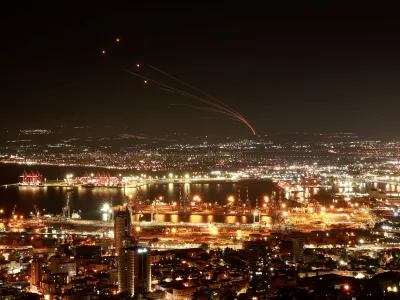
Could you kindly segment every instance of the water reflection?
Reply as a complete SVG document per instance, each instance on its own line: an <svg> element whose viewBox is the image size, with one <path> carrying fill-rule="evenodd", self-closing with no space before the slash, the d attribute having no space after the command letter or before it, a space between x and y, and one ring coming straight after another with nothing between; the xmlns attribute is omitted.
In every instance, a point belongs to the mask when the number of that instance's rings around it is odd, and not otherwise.
<svg viewBox="0 0 400 300"><path fill-rule="evenodd" d="M52 187L41 188L37 187L20 187L12 186L0 189L1 208L5 210L4 217L10 216L13 206L17 205L17 213L28 215L35 205L41 210L46 209L46 213L60 214L69 196L71 213L81 210L83 219L100 219L100 209L105 200L115 205L124 203L127 196L144 200L148 199L152 200L162 195L165 202L172 202L177 200L179 196L180 185L172 183L141 186L137 188L116 189L108 188L75 188L71 191L63 187L58 188ZM238 195L238 189L243 200L245 196L245 186L249 187L249 197L255 206L255 198L262 199L266 195L271 194L273 185L272 181L254 180L249 180L236 183L222 182L196 183L181 185L182 197L200 195L202 202L225 204L228 195ZM285 191L284 198L306 198L325 193L328 195L332 192L366 192L372 187L400 192L399 186L373 183L343 187L312 187L306 188L302 191L291 192ZM193 215L190 221L197 222L213 222L244 223L254 221L250 215L250 221L244 216L229 216ZM175 215L160 215L158 217L160 221L181 222L181 216ZM144 216L150 220L150 216Z"/></svg>
<svg viewBox="0 0 400 300"><path fill-rule="evenodd" d="M161 222L169 222L178 223L182 222L199 223L208 223L221 222L231 224L242 224L253 223L253 216L220 215L216 215L204 214L205 215L194 214L190 215L190 214L184 215L186 214L158 214L157 220ZM141 215L137 214L133 216L135 221L150 221L152 215L148 214ZM261 221L267 224L271 224L271 217L267 216L262 216Z"/></svg>

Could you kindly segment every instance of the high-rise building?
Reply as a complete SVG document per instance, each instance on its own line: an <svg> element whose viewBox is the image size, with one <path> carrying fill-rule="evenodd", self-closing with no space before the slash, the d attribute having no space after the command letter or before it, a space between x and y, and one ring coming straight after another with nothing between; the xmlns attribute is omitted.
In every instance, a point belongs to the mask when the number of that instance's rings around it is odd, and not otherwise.
<svg viewBox="0 0 400 300"><path fill-rule="evenodd" d="M62 262L62 258L56 254L49 259L50 263L51 270L51 274L58 273L60 272L60 265Z"/></svg>
<svg viewBox="0 0 400 300"><path fill-rule="evenodd" d="M291 260L295 263L303 262L304 256L303 258L304 248L304 239L301 235L291 234L284 237L284 240L290 243L289 250L290 248L290 255Z"/></svg>
<svg viewBox="0 0 400 300"><path fill-rule="evenodd" d="M48 270L43 272L42 280L41 280L40 284L41 292L44 294L49 294L58 293L63 294L65 293L73 287L72 285L73 284L68 282L68 274L66 273L53 273L53 274Z"/></svg>
<svg viewBox="0 0 400 300"><path fill-rule="evenodd" d="M256 297L266 295L268 286L267 283L267 263L266 259L267 253L267 243L265 239L260 235L256 234L251 234L249 241L246 242L245 247L248 253L248 267L250 278L248 292L253 298Z"/></svg>
<svg viewBox="0 0 400 300"><path fill-rule="evenodd" d="M119 255L120 251L120 249L126 246L126 244L124 245L125 244L127 240L131 240L131 219L130 212L127 207L119 206L116 211L115 213L115 217L114 234L115 240L116 254Z"/></svg>
<svg viewBox="0 0 400 300"><path fill-rule="evenodd" d="M101 247L99 246L94 246L84 245L80 245L82 246L73 247L72 250L72 254L75 258L84 259L97 259L101 257Z"/></svg>
<svg viewBox="0 0 400 300"><path fill-rule="evenodd" d="M120 249L120 253L118 259L118 291L121 292L125 291L132 295L136 295L142 293L147 292L151 290L151 257L149 249L144 247L134 246L129 247Z"/></svg>
<svg viewBox="0 0 400 300"><path fill-rule="evenodd" d="M68 262L64 262L60 263L58 272L61 273L67 273L69 277L77 276L76 275L76 262L70 261Z"/></svg>
<svg viewBox="0 0 400 300"><path fill-rule="evenodd" d="M38 291L39 286L40 288L41 272L41 263L39 259L38 258L34 258L32 261L31 266L31 283L31 291Z"/></svg>

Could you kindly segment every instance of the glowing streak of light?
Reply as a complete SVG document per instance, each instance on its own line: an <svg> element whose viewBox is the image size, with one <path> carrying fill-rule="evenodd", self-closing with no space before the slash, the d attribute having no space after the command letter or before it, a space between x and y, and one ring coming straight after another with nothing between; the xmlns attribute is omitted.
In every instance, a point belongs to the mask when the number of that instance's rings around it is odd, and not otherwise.
<svg viewBox="0 0 400 300"><path fill-rule="evenodd" d="M141 75L125 69L126 72L130 73L130 74L141 78L148 81L148 82L152 82L162 87L166 90L171 92L178 93L184 96L190 97L191 98L208 104L218 108L222 110L232 114L239 118L243 118L239 116L238 116L227 109L217 104L205 99L196 96L180 90L172 87L160 82Z"/></svg>
<svg viewBox="0 0 400 300"><path fill-rule="evenodd" d="M143 79L148 82L152 82L164 88L162 89L164 90L175 93L197 100L215 107L216 108L208 108L204 107L203 109L227 115L233 117L237 119L247 126L252 132L255 136L256 135L255 131L245 118L244 119L241 115L234 112L218 104L214 103L210 101L194 95L188 93L172 87L160 82L141 75L133 72L129 70L125 69L126 72L130 73L130 74Z"/></svg>
<svg viewBox="0 0 400 300"><path fill-rule="evenodd" d="M156 67L149 64L148 65L149 67L171 78L185 85L202 94L216 101L224 106L234 113L243 118L243 116L228 105L212 96L189 84L182 80L177 78L170 74Z"/></svg>
<svg viewBox="0 0 400 300"><path fill-rule="evenodd" d="M247 121L247 120L240 116L239 116L232 112L228 110L224 109L225 110L211 108L207 107L202 107L203 110L206 110L227 115L232 117L238 121L242 122L244 124L252 131L255 136L256 134L255 130L252 127ZM174 93L191 98L193 99L202 101L203 99L184 92L181 92L176 90L172 90L161 88L162 89L166 91ZM200 107L196 107L188 105L182 105L184 106L188 106L197 109ZM206 99L206 103L209 103Z"/></svg>
<svg viewBox="0 0 400 300"><path fill-rule="evenodd" d="M252 127L250 125L244 117L239 113L229 106L223 102L208 94L189 84L180 79L179 79L168 73L164 71L149 64L148 65L148 66L161 73L185 85L202 94L216 101L224 106L233 113L237 115L238 117L242 118L245 123L250 127ZM252 128L252 130L255 135L255 132ZM213 105L215 104L210 104Z"/></svg>

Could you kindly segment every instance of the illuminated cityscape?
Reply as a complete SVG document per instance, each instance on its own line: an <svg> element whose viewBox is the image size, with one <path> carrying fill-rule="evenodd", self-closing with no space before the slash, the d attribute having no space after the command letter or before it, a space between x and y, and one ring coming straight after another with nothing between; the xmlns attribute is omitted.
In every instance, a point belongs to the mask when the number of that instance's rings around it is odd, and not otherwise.
<svg viewBox="0 0 400 300"><path fill-rule="evenodd" d="M239 298L263 299L290 293L299 297L318 294L320 290L338 296L379 297L375 295L396 295L400 282L395 272L400 266L396 258L400 247L399 231L400 195L396 138L375 142L351 133L324 135L290 134L291 138L301 136L303 142L284 142L285 137L267 137L212 143L204 141L194 143L183 139L152 148L138 142L135 154L130 154L129 165L124 151L107 154L114 157L114 163L120 159L125 165L105 166L103 161L98 159L88 163L70 163L69 156L77 156L61 149L57 154L48 154L42 150L16 153L19 144L2 151L4 167L17 165L26 169L19 178L19 183L2 186L4 193L18 189L24 193L49 192L53 189L61 189L63 197L68 199L60 210L50 214L35 205L33 213L19 212L19 207L5 204L0 214L4 217L3 238L13 243L0 249L8 272L2 283L11 294L24 290L44 298L71 297L142 297L150 299L188 299L206 297L212 299ZM105 200L92 219L84 219L69 200L76 193L79 198L96 191L117 191L120 198L113 201ZM79 166L82 174L67 172L58 180L36 170L44 167L58 169ZM209 185L228 185L228 191L208 194L204 188ZM165 193L151 199L146 193L158 186L168 187ZM50 161L55 156L60 157L57 163ZM89 148L88 153L98 152ZM197 192L196 185L202 188Z"/></svg>
<svg viewBox="0 0 400 300"><path fill-rule="evenodd" d="M235 300L400 299L400 136L397 130L399 42L398 14L385 3L371 7L356 5L316 7L287 5L283 7L241 3L158 3L148 3L69 4L56 9L38 2L34 5L7 3L1 13L3 45L0 50L5 63L1 68L0 153L0 299L100 299Z"/></svg>

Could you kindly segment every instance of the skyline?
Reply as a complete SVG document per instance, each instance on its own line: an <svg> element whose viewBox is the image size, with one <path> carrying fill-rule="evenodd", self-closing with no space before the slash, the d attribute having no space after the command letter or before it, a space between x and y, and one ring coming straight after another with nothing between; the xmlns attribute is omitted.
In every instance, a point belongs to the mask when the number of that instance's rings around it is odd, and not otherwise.
<svg viewBox="0 0 400 300"><path fill-rule="evenodd" d="M187 107L171 106L176 103L195 105L195 101L161 91L143 83L126 73L123 69L134 69L136 63L153 65L216 97L243 114L260 135L272 132L311 132L317 130L323 132L395 132L398 89L396 85L399 43L396 38L399 28L390 8L383 5L376 7L343 10L337 7L273 9L257 13L257 7L246 7L240 15L235 6L231 14L222 6L212 7L204 6L150 5L141 4L134 6L104 7L80 6L78 10L72 6L50 15L50 7L10 7L2 21L4 37L8 42L0 51L5 63L0 74L4 88L0 89L3 107L1 115L2 127L25 126L35 127L45 125L55 126L94 125L128 126L132 131L153 134L159 132L179 132L192 134L246 135L251 133L240 123L216 118L214 113L196 111ZM170 80L148 69L143 71L167 84L171 84ZM108 49L105 57L100 54L101 49ZM114 42L116 38L122 39L117 47ZM176 88L186 88L177 84Z"/></svg>

